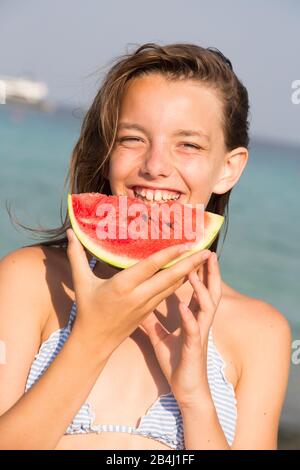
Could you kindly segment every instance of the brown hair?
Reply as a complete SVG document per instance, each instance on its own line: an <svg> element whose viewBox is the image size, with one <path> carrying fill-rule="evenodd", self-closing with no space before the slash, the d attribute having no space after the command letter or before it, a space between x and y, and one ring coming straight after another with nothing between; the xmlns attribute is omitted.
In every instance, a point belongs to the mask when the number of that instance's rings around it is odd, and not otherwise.
<svg viewBox="0 0 300 470"><path fill-rule="evenodd" d="M117 59L105 76L92 104L84 117L79 138L72 152L69 170L65 180L64 187L68 184L68 192L72 193L95 192L100 192L108 195L112 194L107 175L110 154L114 146L116 138L120 105L125 85L129 80L143 74L160 73L170 80L178 80L191 79L199 81L214 89L218 95L223 106L222 123L226 150L229 151L239 146L248 147L249 141L248 131L249 125L248 119L249 105L247 91L234 72L231 63L218 49L210 47L206 48L193 44L186 43L172 44L163 46L153 43L147 43L138 47L134 52L126 54ZM63 221L62 213L63 195L60 211L62 226L54 229L34 229L23 225L17 221L18 225L47 239L36 244L47 246L65 246L67 242L66 229L71 226L67 213ZM228 206L231 190L223 194L212 194L206 210L225 216L225 238L228 226ZM209 249L216 252L219 239L219 235Z"/></svg>

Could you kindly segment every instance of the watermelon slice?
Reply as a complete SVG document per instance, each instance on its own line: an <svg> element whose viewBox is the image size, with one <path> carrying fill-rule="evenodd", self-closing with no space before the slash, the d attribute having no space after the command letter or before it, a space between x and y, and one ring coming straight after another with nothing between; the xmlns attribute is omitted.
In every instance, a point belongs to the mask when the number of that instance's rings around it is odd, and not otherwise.
<svg viewBox="0 0 300 470"><path fill-rule="evenodd" d="M107 263L120 268L127 268L157 251L174 244L189 243L192 248L162 267L167 268L179 260L195 252L209 248L215 239L224 221L224 217L219 215L202 210L202 218L199 219L196 209L189 204L182 205L174 201L147 203L136 197L108 195L98 193L82 193L78 194L68 194L68 212L72 228L78 238L86 249L97 258ZM140 208L139 212L135 208Z"/></svg>

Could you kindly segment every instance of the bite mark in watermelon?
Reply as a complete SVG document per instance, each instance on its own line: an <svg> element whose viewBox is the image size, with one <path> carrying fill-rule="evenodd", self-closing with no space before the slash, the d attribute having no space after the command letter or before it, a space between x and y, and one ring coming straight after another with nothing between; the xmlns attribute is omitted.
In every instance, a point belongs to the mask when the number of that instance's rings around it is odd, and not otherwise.
<svg viewBox="0 0 300 470"><path fill-rule="evenodd" d="M168 263L163 268L169 267L181 259L190 255L194 252L209 248L217 236L224 221L224 217L207 211L203 212L204 227L196 224L196 208L189 209L188 215L191 228L188 238L177 230L183 223L183 218L179 219L170 211L171 216L169 221L161 215L174 204L174 200L161 203L145 204L140 199L123 196L109 196L99 193L81 193L79 194L68 194L68 212L72 228L78 238L86 249L97 258L111 265L121 268L127 268L148 257L153 253L171 245L186 243L193 244L192 248ZM141 238L134 239L128 235L128 227L135 226L136 216L130 215L130 207L133 211L137 203L145 208L141 215L146 231L147 239ZM102 225L101 233L105 232L104 222L108 220L108 212L103 211L103 204L107 204L113 209L111 214L116 214L116 229L113 234L113 238L99 239L99 224ZM119 217L120 204L126 197L127 209L127 218ZM176 203L177 208L182 209L182 214L185 214L185 224L187 214L183 204ZM156 206L157 217L153 218L152 206ZM195 233L201 229L203 236L197 239ZM154 227L155 239L151 238L152 233L150 227ZM194 239L190 238L194 231ZM165 233L168 238L163 238Z"/></svg>

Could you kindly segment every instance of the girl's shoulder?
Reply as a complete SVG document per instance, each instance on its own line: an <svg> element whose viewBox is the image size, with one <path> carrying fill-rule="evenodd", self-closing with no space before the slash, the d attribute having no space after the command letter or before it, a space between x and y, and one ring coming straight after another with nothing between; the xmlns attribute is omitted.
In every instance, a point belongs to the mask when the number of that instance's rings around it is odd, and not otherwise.
<svg viewBox="0 0 300 470"><path fill-rule="evenodd" d="M224 299L224 313L230 323L230 328L232 328L235 333L238 331L242 334L246 334L252 332L258 332L258 329L277 329L289 329L289 324L285 316L276 307L264 300L256 297L249 296L236 290L223 282L222 288Z"/></svg>
<svg viewBox="0 0 300 470"><path fill-rule="evenodd" d="M291 340L291 329L287 318L274 306L264 300L246 295L236 290L223 282L222 287L222 299L218 308L213 325L215 335L221 339L221 343L225 345L235 359L238 370L240 375L244 364L248 363L250 357L255 358L262 356L271 357L269 354L275 348L281 348L284 355L289 352Z"/></svg>
<svg viewBox="0 0 300 470"><path fill-rule="evenodd" d="M65 248L39 245L37 245L19 248L10 252L1 259L0 264L0 275L1 283L12 293L19 297L21 303L25 301L25 296L34 306L38 306L39 318L34 319L40 323L42 330L48 319L52 315L53 311L60 312L59 303L63 298L68 299L71 303L73 294L71 272ZM64 323L64 318L58 318L58 323Z"/></svg>
<svg viewBox="0 0 300 470"><path fill-rule="evenodd" d="M47 246L36 245L16 249L5 255L0 261L0 324L1 340L4 352L0 362L7 363L7 367L0 367L1 396L0 403L0 415L12 406L24 392L29 371L42 343L48 339L53 332L65 326L68 320L74 297L70 264L65 249Z"/></svg>

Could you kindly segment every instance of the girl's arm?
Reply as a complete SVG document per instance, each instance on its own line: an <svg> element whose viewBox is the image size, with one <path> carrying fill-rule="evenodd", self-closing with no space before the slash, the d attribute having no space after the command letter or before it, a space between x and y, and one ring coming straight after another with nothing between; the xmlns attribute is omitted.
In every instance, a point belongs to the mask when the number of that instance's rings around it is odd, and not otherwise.
<svg viewBox="0 0 300 470"><path fill-rule="evenodd" d="M54 449L89 393L111 354L138 326L145 317L162 301L178 289L190 271L198 267L211 252L205 251L189 255L169 268L160 269L182 253L179 246L171 246L152 255L129 268L119 272L107 280L102 280L92 273L82 246L72 231L69 231L70 241L68 247L68 255L71 266L77 309L76 319L69 337L64 346L40 379L28 392L24 394L25 385L30 366L39 347L41 327L48 315L49 297L44 260L38 248L22 249L7 256L0 263L0 339L6 350L6 360L0 367L0 449Z"/></svg>
<svg viewBox="0 0 300 470"><path fill-rule="evenodd" d="M211 399L199 399L199 403L189 407L183 407L182 411L187 449L192 449L271 450L277 450L278 426L286 391L290 364L291 344L291 330L285 317L272 306L262 301L252 299L244 308L243 314L237 319L234 328L237 333L242 362L242 373L235 391L237 400L237 424L234 442L230 448L227 443L217 418L216 412Z"/></svg>
<svg viewBox="0 0 300 470"><path fill-rule="evenodd" d="M242 356L242 373L236 391L238 403L238 416L236 434L232 449L277 449L278 427L287 388L291 357L291 344L292 338L289 323L281 313L271 305L263 301L256 299L250 302L244 318L250 320L240 329L244 332L240 336Z"/></svg>
<svg viewBox="0 0 300 470"><path fill-rule="evenodd" d="M110 353L104 350L95 352L87 341L83 344L80 336L71 335L58 355L38 382L24 395L25 385L30 366L39 347L41 329L47 313L46 304L50 301L47 290L42 251L35 248L25 248L9 254L0 262L0 339L2 343L0 365L0 449L53 449L56 445L84 401L105 364Z"/></svg>
<svg viewBox="0 0 300 470"><path fill-rule="evenodd" d="M170 385L173 393L180 407L182 416L185 446L187 450L220 449L224 450L237 449L276 449L277 443L278 424L285 394L288 378L291 348L291 332L287 320L273 307L265 302L242 295L231 301L228 315L221 313L220 319L223 323L223 335L225 330L236 353L236 364L239 370L239 379L236 391L238 414L235 438L231 448L228 444L220 423L210 390L207 373L207 353L209 330L213 322L222 294L221 276L216 256L212 254L203 268L207 268L205 277L202 269L198 274L191 272L189 278L194 291L189 307L180 302L181 326L172 333L166 329L153 312L141 323L150 339L160 366Z"/></svg>

